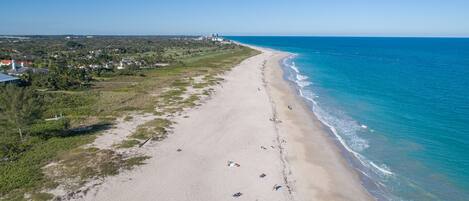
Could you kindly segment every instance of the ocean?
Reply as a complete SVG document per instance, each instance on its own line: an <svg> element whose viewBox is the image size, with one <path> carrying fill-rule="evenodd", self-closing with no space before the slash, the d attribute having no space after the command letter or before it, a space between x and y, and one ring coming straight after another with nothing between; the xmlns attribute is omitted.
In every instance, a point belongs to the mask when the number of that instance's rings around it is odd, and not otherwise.
<svg viewBox="0 0 469 201"><path fill-rule="evenodd" d="M353 167L361 173L364 185L371 194L380 200L469 200L469 38L395 38L373 37L226 37L244 43L293 53L293 56L283 61L285 76L297 88L299 93L310 106L316 117L331 129L331 136L335 138Z"/></svg>

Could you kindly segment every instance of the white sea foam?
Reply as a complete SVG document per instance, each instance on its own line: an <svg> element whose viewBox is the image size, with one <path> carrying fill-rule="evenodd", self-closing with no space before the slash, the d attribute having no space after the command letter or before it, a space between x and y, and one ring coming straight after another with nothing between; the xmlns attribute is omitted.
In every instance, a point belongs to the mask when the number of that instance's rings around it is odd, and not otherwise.
<svg viewBox="0 0 469 201"><path fill-rule="evenodd" d="M298 69L295 64L295 62L292 62L291 65L288 66L293 69L297 74L300 73Z"/></svg>
<svg viewBox="0 0 469 201"><path fill-rule="evenodd" d="M297 80L296 83L299 87L303 88L312 84L311 82L305 81L301 81Z"/></svg>
<svg viewBox="0 0 469 201"><path fill-rule="evenodd" d="M304 75L298 74L297 73L296 78L299 80L306 80L310 77Z"/></svg>
<svg viewBox="0 0 469 201"><path fill-rule="evenodd" d="M381 167L375 164L374 162L370 161L370 164L377 169L384 173L388 175L392 175L393 174L389 169L387 166L383 165Z"/></svg>
<svg viewBox="0 0 469 201"><path fill-rule="evenodd" d="M363 145L364 141L360 141L363 139L357 137L355 138L355 142L352 142L350 146L338 132L336 128L327 122L323 117L319 115L315 112L316 115L321 122L330 128L330 129L335 136L347 151L349 151L352 155L356 157L361 164L365 167L369 168L371 170L376 174L380 176L388 176L393 175L393 172L388 168L383 168L377 165L371 161L367 159L362 155L350 147L353 147L352 146L356 149L363 149L364 147L368 147L368 145Z"/></svg>
<svg viewBox="0 0 469 201"><path fill-rule="evenodd" d="M307 81L309 77L304 75L302 75L298 73L296 76L296 80L295 81L297 85L301 88L303 88L312 84L310 81Z"/></svg>
<svg viewBox="0 0 469 201"><path fill-rule="evenodd" d="M293 61L289 63L287 62L295 57L289 57L283 61L284 66L288 67L293 71L291 76L288 79L293 82L298 86L298 92L300 96L311 102L313 106L312 108L313 112L320 121L330 129L336 138L344 148L354 156L366 169L371 170L375 175L387 177L394 174L387 166L383 165L379 166L359 153L369 147L368 141L358 136L358 132L363 129L367 129L369 127L357 122L343 114L333 114L324 109L316 100L319 97L311 90L305 89L305 87L311 85L311 83L308 76L302 75ZM370 175L363 172L365 176L370 177Z"/></svg>
<svg viewBox="0 0 469 201"><path fill-rule="evenodd" d="M303 88L311 85L312 84L309 80L308 82L309 77L305 75L300 74L300 72L298 68L296 67L295 62L288 63L289 60L293 58L293 56L283 60L283 64L293 70L295 73L294 77L290 77L289 79L294 82L301 88Z"/></svg>

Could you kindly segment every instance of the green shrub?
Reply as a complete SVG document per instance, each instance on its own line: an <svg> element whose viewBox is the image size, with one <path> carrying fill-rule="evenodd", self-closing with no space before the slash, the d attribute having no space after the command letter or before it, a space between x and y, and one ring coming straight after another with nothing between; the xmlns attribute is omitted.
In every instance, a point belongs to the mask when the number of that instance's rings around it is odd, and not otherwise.
<svg viewBox="0 0 469 201"><path fill-rule="evenodd" d="M23 153L19 159L14 161L8 161L0 162L0 197L5 195L16 189L31 190L45 184L45 182L53 182L47 180L44 176L41 169L42 167L50 162L59 155L69 150L84 144L90 143L95 138L91 135L86 135L82 136L75 136L63 138L59 137L53 137L46 141L42 141L36 140L30 149Z"/></svg>
<svg viewBox="0 0 469 201"><path fill-rule="evenodd" d="M42 121L31 126L29 130L30 135L35 136L43 137L44 138L48 138L54 136L58 136L64 133L69 127L69 120L65 118L61 118L61 119L49 121Z"/></svg>

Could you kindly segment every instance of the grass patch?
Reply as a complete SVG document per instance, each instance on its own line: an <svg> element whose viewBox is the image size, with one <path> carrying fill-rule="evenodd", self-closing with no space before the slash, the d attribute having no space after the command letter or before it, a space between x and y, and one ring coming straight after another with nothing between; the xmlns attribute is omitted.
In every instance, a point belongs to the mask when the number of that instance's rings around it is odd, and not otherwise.
<svg viewBox="0 0 469 201"><path fill-rule="evenodd" d="M176 87L186 87L190 85L192 83L188 80L178 79L180 80L175 80L171 85L171 86Z"/></svg>
<svg viewBox="0 0 469 201"><path fill-rule="evenodd" d="M133 117L131 116L126 116L124 119L124 121L129 121L133 119Z"/></svg>
<svg viewBox="0 0 469 201"><path fill-rule="evenodd" d="M184 108L188 108L196 106L196 102L200 100L199 96L195 94L191 95L186 99L182 102L182 107Z"/></svg>
<svg viewBox="0 0 469 201"><path fill-rule="evenodd" d="M133 157L126 160L125 159L125 163L124 168L129 169L131 169L136 166L146 164L143 162L151 157L147 156L136 156L138 157Z"/></svg>
<svg viewBox="0 0 469 201"><path fill-rule="evenodd" d="M199 89L208 87L209 86L211 85L208 83L204 83L206 82L202 83L195 83L193 86L193 88Z"/></svg>
<svg viewBox="0 0 469 201"><path fill-rule="evenodd" d="M183 99L181 96L183 95L186 90L185 88L175 88L177 89L172 89L167 91L160 96L160 100L161 99L163 104L168 105L169 105L175 102L179 101Z"/></svg>
<svg viewBox="0 0 469 201"><path fill-rule="evenodd" d="M78 148L59 156L59 162L44 169L49 178L53 178L53 181L59 183L69 190L74 191L87 181L108 176L118 174L122 169L129 170L138 165L145 164L142 162L150 157L146 156L141 156L129 158L124 158L124 156L111 150L102 150L94 148L82 149L84 148Z"/></svg>
<svg viewBox="0 0 469 201"><path fill-rule="evenodd" d="M54 197L54 195L48 193L38 192L40 193L35 193L31 194L30 199L34 201L43 201L52 200Z"/></svg>
<svg viewBox="0 0 469 201"><path fill-rule="evenodd" d="M140 144L140 141L139 140L131 139L129 140L125 140L115 146L117 148L131 148L136 146Z"/></svg>
<svg viewBox="0 0 469 201"><path fill-rule="evenodd" d="M110 150L101 150L94 148L82 149L84 148L79 148L63 154L59 156L59 162L58 164L48 168L46 171L50 177L54 178L55 181L60 181L67 180L70 178L74 178L80 181L96 177L102 177L117 174L120 167L119 163L123 161L123 157Z"/></svg>
<svg viewBox="0 0 469 201"><path fill-rule="evenodd" d="M168 133L168 129L172 124L172 122L166 119L158 118L156 119L148 122L138 127L136 132L129 137L141 140L153 139L154 140L160 140L165 139Z"/></svg>

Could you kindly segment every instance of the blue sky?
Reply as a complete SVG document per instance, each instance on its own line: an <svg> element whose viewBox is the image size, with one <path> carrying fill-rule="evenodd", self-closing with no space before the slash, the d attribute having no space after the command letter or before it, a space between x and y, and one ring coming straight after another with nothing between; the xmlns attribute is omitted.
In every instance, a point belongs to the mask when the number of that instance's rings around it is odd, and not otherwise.
<svg viewBox="0 0 469 201"><path fill-rule="evenodd" d="M216 0L79 0L0 0L3 9L0 13L0 34L124 34L139 35L176 34L193 35L213 33L220 33L224 35L334 35L393 36L469 36L469 0Z"/></svg>

